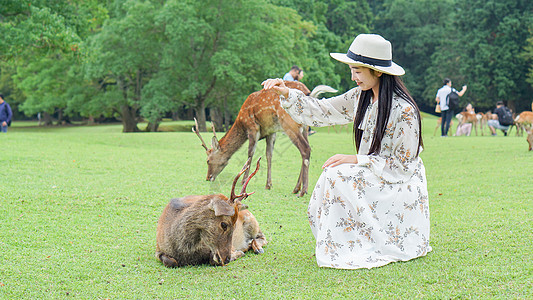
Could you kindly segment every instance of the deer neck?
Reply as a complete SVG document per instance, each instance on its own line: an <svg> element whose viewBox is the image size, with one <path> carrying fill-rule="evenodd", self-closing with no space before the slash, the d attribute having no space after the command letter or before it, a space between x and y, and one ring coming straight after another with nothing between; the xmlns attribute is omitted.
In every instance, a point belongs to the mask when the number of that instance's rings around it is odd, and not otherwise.
<svg viewBox="0 0 533 300"><path fill-rule="evenodd" d="M235 122L228 132L221 138L219 142L220 148L221 153L229 158L237 151L238 151L248 138L247 137L247 133L244 127L240 122Z"/></svg>

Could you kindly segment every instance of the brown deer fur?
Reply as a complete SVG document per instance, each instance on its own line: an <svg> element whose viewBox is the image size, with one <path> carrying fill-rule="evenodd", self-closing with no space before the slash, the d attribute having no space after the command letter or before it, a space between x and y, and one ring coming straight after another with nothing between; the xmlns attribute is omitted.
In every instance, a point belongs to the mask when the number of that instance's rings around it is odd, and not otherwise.
<svg viewBox="0 0 533 300"><path fill-rule="evenodd" d="M434 137L437 133L437 129L438 131L441 127L442 119L442 117L439 117L437 120L437 124L434 131ZM452 132L453 120L451 120L449 129L448 134L450 137L452 134Z"/></svg>
<svg viewBox="0 0 533 300"><path fill-rule="evenodd" d="M457 126L458 129L462 124L469 123L471 123L475 131L477 137L478 131L478 125L480 126L481 130L481 135L484 135L481 126L482 115L474 113L470 113L466 111L463 111L456 115L457 120L458 119L459 123Z"/></svg>
<svg viewBox="0 0 533 300"><path fill-rule="evenodd" d="M208 169L206 180L213 181L224 168L232 155L248 140L248 159L253 158L257 141L266 138L267 176L266 189L270 189L272 185L271 174L271 164L276 132L285 132L294 145L299 149L302 159L301 169L298 180L293 192L302 196L308 191L308 177L309 161L311 149L307 137L307 128L295 122L281 106L279 102L279 96L273 89L268 90L261 90L250 94L243 104L233 125L219 141L215 135L212 139L212 148L208 149L202 139L203 146L206 150ZM285 81L287 87L302 90L306 95L311 92L303 83L296 81ZM200 133L194 130L202 140ZM247 171L243 178L247 177Z"/></svg>
<svg viewBox="0 0 533 300"><path fill-rule="evenodd" d="M533 112L529 111L524 111L518 115L514 120L514 125L516 125L517 131L517 135L518 135L522 136L523 132L528 126L533 124Z"/></svg>
<svg viewBox="0 0 533 300"><path fill-rule="evenodd" d="M526 131L528 135L527 137L527 141L529 145L529 151L532 151L533 149L533 127L531 127L526 130Z"/></svg>
<svg viewBox="0 0 533 300"><path fill-rule="evenodd" d="M250 195L245 192L247 184L257 171L259 166L259 161L257 168L244 184L240 195L234 195L235 185L239 177L248 167L244 168L234 180L230 199L221 194L189 196L177 199L172 199L164 209L158 223L156 238L156 257L167 267L179 267L187 265L209 264L214 265L224 265L242 256L246 251L253 249L255 253L263 253L262 248L267 242L254 215L240 202Z"/></svg>

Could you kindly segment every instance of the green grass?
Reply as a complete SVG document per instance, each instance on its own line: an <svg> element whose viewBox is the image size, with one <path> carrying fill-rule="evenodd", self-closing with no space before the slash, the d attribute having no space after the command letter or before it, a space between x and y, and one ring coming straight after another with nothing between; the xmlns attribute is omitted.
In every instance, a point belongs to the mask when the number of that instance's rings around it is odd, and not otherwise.
<svg viewBox="0 0 533 300"><path fill-rule="evenodd" d="M525 137L482 136L442 138L432 136L436 121L434 117L424 116L425 149L422 155L426 167L430 199L432 252L425 257L369 270L338 270L317 267L314 256L314 241L307 222L306 210L310 195L300 198L291 194L299 172L300 156L284 135L278 135L273 164L273 190L264 190L266 178L265 164L247 190L257 192L246 200L270 242L262 255L250 254L224 267L202 266L168 269L154 258L156 224L162 209L172 197L194 194L229 193L232 179L245 161L245 147L238 152L214 183L206 182L205 152L193 132L176 132L124 134L120 125L37 128L14 122L7 135L0 134L2 181L0 187L0 299L34 298L131 299L203 298L234 299L430 298L474 298L529 299L533 297L532 243L533 152L529 152ZM353 153L351 133L318 128L318 133L310 137L312 152L310 175L310 191L320 175L322 163L334 153ZM264 143L260 142L256 156L264 154Z"/></svg>

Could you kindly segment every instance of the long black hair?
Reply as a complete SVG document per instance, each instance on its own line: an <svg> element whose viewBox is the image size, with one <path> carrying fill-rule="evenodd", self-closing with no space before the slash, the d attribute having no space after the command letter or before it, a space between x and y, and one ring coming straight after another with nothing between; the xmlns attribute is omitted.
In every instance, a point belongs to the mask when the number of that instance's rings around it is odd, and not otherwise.
<svg viewBox="0 0 533 300"><path fill-rule="evenodd" d="M380 80L378 104L378 113L376 127L373 136L373 140L368 154L379 154L381 147L381 143L385 133L392 105L393 94L395 94L402 98L415 108L415 111L418 116L419 135L418 146L416 154L418 157L420 146L423 146L421 131L421 122L420 111L416 103L408 91L400 77L383 73L378 80ZM358 104L357 113L354 120L354 127L353 127L356 149L358 152L363 132L359 127L363 119L370 102L373 93L371 89L361 92L360 99ZM370 69L373 75L375 70Z"/></svg>

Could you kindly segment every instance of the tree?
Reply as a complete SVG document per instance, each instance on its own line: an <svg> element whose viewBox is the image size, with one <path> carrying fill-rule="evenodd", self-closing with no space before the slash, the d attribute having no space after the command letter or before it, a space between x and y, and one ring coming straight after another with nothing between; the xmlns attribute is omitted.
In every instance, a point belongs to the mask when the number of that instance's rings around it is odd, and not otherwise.
<svg viewBox="0 0 533 300"><path fill-rule="evenodd" d="M453 0L438 1L426 0L389 0L383 2L380 7L376 7L377 15L375 25L376 30L393 44L393 60L406 69L404 80L410 92L421 107L426 105L434 108L435 92L440 86L444 77L453 77L459 74L455 61L448 56L451 41L456 37L452 30L453 10L454 4ZM444 49L437 58L433 55L438 48ZM435 59L445 57L441 62L435 64Z"/></svg>
<svg viewBox="0 0 533 300"><path fill-rule="evenodd" d="M225 112L230 106L233 112L239 108L248 94L262 87L258 84L268 77L278 77L288 64L295 60L295 53L308 46L304 37L315 29L309 22L303 22L298 14L293 10L272 5L262 1L224 1L206 0L202 1L182 0L178 1L170 0L164 5L156 19L156 26L164 28L163 50L158 72L144 90L145 96L153 95L149 98L145 98L143 114L155 121L165 112L180 105L186 105L194 109L201 131L205 131L206 110L207 106Z"/></svg>
<svg viewBox="0 0 533 300"><path fill-rule="evenodd" d="M108 101L107 106L121 119L123 126L123 132L134 132L139 131L137 125L139 121L139 111L142 100L142 92L143 88L157 69L160 58L160 33L154 25L156 15L160 5L145 1L130 0L125 2L119 1L115 2L114 17L106 20L100 32L90 37L87 48L86 78L98 81L103 91L114 97L113 101Z"/></svg>
<svg viewBox="0 0 533 300"><path fill-rule="evenodd" d="M2 4L3 11L0 17L0 25L3 35L0 39L0 46L3 50L0 54L0 64L3 69L17 70L12 76L15 89L21 92L15 95L15 102L21 103L19 108L27 115L32 115L39 112L48 113L58 112L60 119L69 115L77 115L79 110L67 107L73 100L73 89L77 88L83 95L88 89L79 86L85 86L89 83L80 80L79 66L81 62L80 57L79 46L83 39L99 24L105 13L98 1L94 0L80 2L62 1L23 1L8 1L7 5ZM74 98L80 99L78 92Z"/></svg>
<svg viewBox="0 0 533 300"><path fill-rule="evenodd" d="M467 82L472 82L473 89L471 94L478 103L483 104L487 107L494 107L496 101L501 100L507 101L508 106L517 111L529 108L533 91L527 83L527 66L520 55L526 45L529 34L528 29L533 27L533 2L524 0L488 1L477 0L470 3L459 3L458 7L461 11L461 15L468 15L468 18L457 18L457 29L461 34L457 36L456 45L458 52L456 57L460 66L460 72L464 75Z"/></svg>

